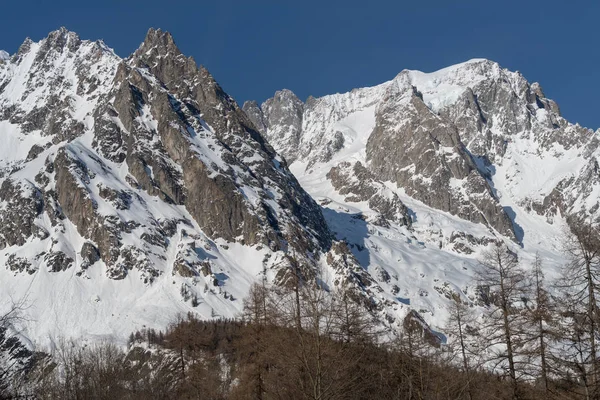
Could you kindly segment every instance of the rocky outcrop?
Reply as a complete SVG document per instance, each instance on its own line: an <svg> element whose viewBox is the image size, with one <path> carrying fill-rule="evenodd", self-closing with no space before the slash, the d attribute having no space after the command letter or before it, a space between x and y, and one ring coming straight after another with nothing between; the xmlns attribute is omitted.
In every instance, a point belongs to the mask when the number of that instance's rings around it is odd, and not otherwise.
<svg viewBox="0 0 600 400"><path fill-rule="evenodd" d="M411 227L411 219L408 208L404 205L397 195L386 187L382 182L378 181L372 173L358 161L353 166L348 162L341 162L334 167L328 172L327 177L331 182L333 186L341 195L345 195L345 202L367 202L370 208L378 213L381 218L376 218L375 223L381 224L387 221L392 221L405 226Z"/></svg>
<svg viewBox="0 0 600 400"><path fill-rule="evenodd" d="M247 101L243 104L242 109L246 114L257 130L266 137L268 127L267 126L267 121L265 120L265 116L259 104L256 101L252 100L251 101Z"/></svg>
<svg viewBox="0 0 600 400"><path fill-rule="evenodd" d="M156 123L157 132L146 129L147 135L158 135L165 154L180 166L182 183L185 188L185 197L181 200L201 228L211 237L220 237L232 242L241 237L245 244L265 244L274 249L279 249L285 237L284 225L295 220L307 225L316 235L321 246L326 246L329 240L326 226L315 203L299 186L292 175L287 171L283 160L278 161L273 149L265 142L246 115L229 96L225 94L206 69L196 67L194 61L183 56L176 47L170 34L161 31L150 30L145 41L131 59L131 63L147 70L159 79L163 86L151 87L135 69L129 71L121 84L134 85L140 101L151 110L151 116ZM274 208L266 191L270 187L279 196L278 205ZM306 251L316 251L310 239L303 241ZM175 179L170 177L157 184L161 188ZM250 195L245 188L252 192L255 202L248 201ZM194 86L185 85L185 82L197 82ZM139 181L142 175L131 172Z"/></svg>
<svg viewBox="0 0 600 400"><path fill-rule="evenodd" d="M9 178L5 180L0 187L0 249L10 246L22 246L29 238L36 237L42 239L48 237L48 232L43 228L36 224L35 221L42 212L44 207L44 203L42 194L36 186L27 180L14 180Z"/></svg>
<svg viewBox="0 0 600 400"><path fill-rule="evenodd" d="M57 199L63 214L76 226L79 233L82 237L92 239L97 245L102 259L109 265L114 265L119 257L119 248L121 247L119 227L111 223L112 219L105 219L97 213L97 203L94 199L90 189L91 177L87 165L80 160L66 148L60 148L53 163L56 176L56 187Z"/></svg>
<svg viewBox="0 0 600 400"><path fill-rule="evenodd" d="M96 104L102 93L109 88L108 79L114 72L114 67L117 56L101 42L84 42L74 33L62 28L53 32L45 39L39 43L34 43L29 40L24 43L4 74L0 73L0 92L10 93L10 96L0 96L0 109L11 108L9 120L12 124L18 124L24 133L40 131L42 135L52 137L53 144L71 140L82 135L87 127L83 119L87 115L76 115L75 106L79 100L86 100ZM27 68L30 78L25 85L11 78L12 73L20 67ZM44 102L39 102L40 97L44 97ZM57 65L60 66L57 74Z"/></svg>

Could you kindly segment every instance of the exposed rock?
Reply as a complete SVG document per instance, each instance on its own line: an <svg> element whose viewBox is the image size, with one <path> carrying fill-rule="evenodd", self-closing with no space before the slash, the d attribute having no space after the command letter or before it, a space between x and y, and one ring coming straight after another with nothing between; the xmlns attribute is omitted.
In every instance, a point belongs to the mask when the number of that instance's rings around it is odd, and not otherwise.
<svg viewBox="0 0 600 400"><path fill-rule="evenodd" d="M370 167L374 175L384 180L390 180L406 190L407 194L434 208L450 212L470 221L483 223L489 225L505 236L515 238L512 222L498 201L489 185L478 169L476 164L460 139L458 132L452 123L435 114L425 104L416 89L410 86L406 74L401 74L396 78L397 84L390 86L385 97L379 105L376 112L376 126L367 143L366 150Z"/></svg>
<svg viewBox="0 0 600 400"><path fill-rule="evenodd" d="M449 238L449 242L453 245L454 250L460 253L471 254L475 252L474 248L481 247L486 247L490 244L496 244L501 242L499 240L491 237L476 237L471 234L459 231L453 231Z"/></svg>
<svg viewBox="0 0 600 400"><path fill-rule="evenodd" d="M169 91L167 96L161 87L149 87L149 83L141 81L143 77L134 70L123 73L124 78L135 85L138 102L151 100L152 117L157 121L158 133L166 154L181 166L185 198L175 198L176 202L182 201L201 228L211 237L220 237L232 242L241 237L245 244L267 244L274 249L280 249L283 231L281 224L291 218L309 226L316 235L321 246L327 246L330 240L328 231L316 204L299 186L282 161L277 161L275 153L260 135L246 115L229 96L225 94L205 68L197 68L194 61L181 55L169 34L161 31L150 30L145 41L132 57L133 62L139 66L146 68L160 80ZM272 186L274 191L280 194L279 205L282 211L275 210L266 202L270 197L264 190L264 186ZM250 204L241 186L259 188L257 195L258 203ZM132 173L144 188L142 167L137 167L128 161ZM198 137L206 140L214 154L198 152ZM302 252L313 249L312 240L302 240L303 246ZM214 157L220 158L228 164L226 168L215 163ZM184 82L198 82L192 89ZM213 128L214 132L207 131L206 124ZM176 98L188 99L180 103ZM118 111L122 119L124 112ZM168 53L172 57L162 57ZM276 215L282 212L289 215ZM170 182L172 177L163 181ZM164 184L157 185L162 189Z"/></svg>
<svg viewBox="0 0 600 400"><path fill-rule="evenodd" d="M264 114L262 110L256 101L247 101L243 104L242 109L246 114L257 130L264 136L267 132L267 124Z"/></svg>
<svg viewBox="0 0 600 400"><path fill-rule="evenodd" d="M386 220L393 221L406 226L410 227L411 223L411 219L408 209L402 202L397 195L390 190L386 188L384 184L376 179L374 175L365 168L358 160L353 166L348 162L343 162L338 164L329 171L327 177L338 192L343 195L347 195L344 201L351 202L368 202L369 206L372 210L376 211Z"/></svg>
<svg viewBox="0 0 600 400"><path fill-rule="evenodd" d="M411 310L408 314L403 321L403 328L405 332L409 332L413 337L421 339L426 343L434 347L440 347L442 343L441 339L431 328L417 311Z"/></svg>
<svg viewBox="0 0 600 400"><path fill-rule="evenodd" d="M89 242L85 242L82 247L80 253L82 260L81 269L84 270L88 268L95 263L101 259L100 253L98 249L93 244Z"/></svg>
<svg viewBox="0 0 600 400"><path fill-rule="evenodd" d="M60 251L56 251L54 252L49 252L45 254L44 259L48 268L48 272L56 272L65 271L73 265L73 259L67 256L64 252Z"/></svg>
<svg viewBox="0 0 600 400"><path fill-rule="evenodd" d="M22 246L30 237L35 236L42 237L47 236L47 232L35 223L36 218L40 215L43 210L44 206L43 196L37 187L27 180L14 180L9 178L3 181L0 187L0 249L10 246Z"/></svg>
<svg viewBox="0 0 600 400"><path fill-rule="evenodd" d="M90 178L87 166L66 149L61 148L55 158L54 167L56 171L56 189L58 202L64 215L75 224L79 233L82 237L91 239L97 244L101 257L108 265L112 265L116 262L119 255L120 243L120 233L117 226L110 223L111 219L105 219L96 212L97 204L88 188L90 184Z"/></svg>
<svg viewBox="0 0 600 400"><path fill-rule="evenodd" d="M243 108L246 113L255 126L265 137L286 159L290 163L295 161L301 136L304 105L292 91L285 89L275 93L274 97L269 99L265 102L259 108L256 102L246 102Z"/></svg>
<svg viewBox="0 0 600 400"><path fill-rule="evenodd" d="M31 147L31 148L27 156L26 161L30 161L35 159L49 147L49 144L45 146L44 147L36 144Z"/></svg>
<svg viewBox="0 0 600 400"><path fill-rule="evenodd" d="M117 210L124 210L129 209L132 201L132 194L124 191L123 190L119 191L113 189L99 184L99 196L104 199L111 202Z"/></svg>
<svg viewBox="0 0 600 400"><path fill-rule="evenodd" d="M21 273L26 272L31 275L35 273L37 270L27 258L23 257L19 257L12 253L8 258L6 264L7 268L12 271Z"/></svg>

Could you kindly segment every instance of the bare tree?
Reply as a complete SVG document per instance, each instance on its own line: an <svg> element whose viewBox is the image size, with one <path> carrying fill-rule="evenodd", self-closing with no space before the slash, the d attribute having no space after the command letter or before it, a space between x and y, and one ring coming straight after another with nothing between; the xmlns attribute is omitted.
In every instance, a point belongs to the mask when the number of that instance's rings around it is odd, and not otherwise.
<svg viewBox="0 0 600 400"><path fill-rule="evenodd" d="M451 351L460 357L460 361L465 378L465 390L469 400L473 399L473 392L471 387L472 379L472 370L478 366L478 360L479 352L477 347L469 344L470 337L476 335L475 329L476 317L469 305L467 301L463 301L457 294L448 306L449 316L445 329L448 332L453 332L455 336L454 342L450 346Z"/></svg>
<svg viewBox="0 0 600 400"><path fill-rule="evenodd" d="M587 224L582 221L570 220L570 231L565 236L564 252L570 260L563 268L561 281L557 285L564 293L565 317L571 321L570 326L565 326L565 335L563 339L576 355L569 361L583 382L587 393L586 397L596 399L600 398L600 371L598 357L598 342L600 315L597 301L600 294L600 231L598 227ZM569 357L569 348L565 354Z"/></svg>
<svg viewBox="0 0 600 400"><path fill-rule="evenodd" d="M518 306L526 289L525 275L519 266L517 256L503 244L497 244L492 249L485 252L480 262L480 267L477 277L480 287L485 288L488 293L488 303L487 322L484 327L486 334L486 343L491 355L490 360L492 367L505 369L513 389L512 398L519 398L517 355L520 344L519 332L522 325L522 314Z"/></svg>
<svg viewBox="0 0 600 400"><path fill-rule="evenodd" d="M268 351L269 347L269 327L274 326L275 317L269 292L263 280L261 284L254 284L251 288L248 296L244 302L244 307L243 318L247 325L248 334L244 338L242 346L246 366L245 371L245 380L250 382L250 387L242 394L247 398L261 400L267 397L268 391L266 381L269 367L271 363Z"/></svg>
<svg viewBox="0 0 600 400"><path fill-rule="evenodd" d="M545 287L544 276L542 269L542 259L537 253L531 269L528 275L531 283L531 301L527 303L524 318L526 328L524 337L524 341L533 371L530 372L535 376L539 374L539 379L546 394L550 391L549 384L550 362L549 350L550 342L554 339L556 332L554 328L555 316L556 311L550 295Z"/></svg>
<svg viewBox="0 0 600 400"><path fill-rule="evenodd" d="M11 395L20 395L24 385L23 384L26 372L31 368L32 354L21 343L18 339L19 325L26 320L25 311L29 306L26 296L19 300L10 299L7 303L2 305L2 309L6 310L0 316L0 397Z"/></svg>

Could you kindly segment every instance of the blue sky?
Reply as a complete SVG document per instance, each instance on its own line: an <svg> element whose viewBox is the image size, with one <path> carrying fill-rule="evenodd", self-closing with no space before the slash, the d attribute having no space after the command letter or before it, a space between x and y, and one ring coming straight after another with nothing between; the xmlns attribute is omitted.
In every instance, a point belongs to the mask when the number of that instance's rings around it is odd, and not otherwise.
<svg viewBox="0 0 600 400"><path fill-rule="evenodd" d="M489 58L512 70L520 70L528 80L540 82L547 96L557 101L565 117L588 127L600 128L600 117L597 96L600 91L600 30L598 26L600 1L559 1L415 0L410 2L368 0L322 1L197 1L111 0L89 1L3 1L0 19L0 48L13 54L26 36L37 41L62 25L76 32L84 39L102 39L121 56L127 56L137 48L149 27L161 28L171 32L182 51L207 67L221 84L240 104L249 99L263 101L280 88L290 88L302 99L377 84L392 78L404 68L431 71L473 58Z"/></svg>

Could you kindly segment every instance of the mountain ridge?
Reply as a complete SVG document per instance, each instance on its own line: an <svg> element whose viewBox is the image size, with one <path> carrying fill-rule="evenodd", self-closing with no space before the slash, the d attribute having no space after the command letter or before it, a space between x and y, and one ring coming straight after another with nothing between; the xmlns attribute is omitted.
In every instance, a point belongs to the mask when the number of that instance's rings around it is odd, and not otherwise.
<svg viewBox="0 0 600 400"><path fill-rule="evenodd" d="M393 79L375 87L301 101L290 91L282 91L261 106L248 101L241 109L205 68L180 52L170 33L151 28L138 49L122 60L103 41L84 41L64 28L37 42L26 40L17 53L0 62L0 132L8 143L0 152L0 281L9 288L4 296L31 299L30 320L21 331L39 347L62 337L124 338L134 330L149 326L161 329L183 313L192 312L203 318L236 317L251 284L263 280L272 285L289 286L295 277L293 257L301 263L303 279L324 283L333 292L352 292L385 325L396 330L411 311L417 312L435 329L440 330L447 315L444 307L452 294L477 302L472 280L480 252L491 243L506 242L526 260L538 251L549 260L549 276L562 259L556 247L566 214L599 215L593 204L599 186L593 163L597 155L597 140L585 141L576 137L594 133L566 122L555 103L544 97L540 87L488 60L472 60L433 75L404 70ZM529 161L537 168L556 161L561 168L539 175L522 172ZM531 142L537 146L529 159L519 146ZM496 72L492 80L480 76Z"/></svg>
<svg viewBox="0 0 600 400"><path fill-rule="evenodd" d="M524 105L515 106L511 116L505 112L501 117L513 123L497 128L513 135L519 131L527 131L532 123L536 124L538 120L531 121L531 116L537 114L545 126L533 127L546 137L539 140L555 140L567 150L574 145L585 146L586 140L595 141L593 131L567 122L561 115L558 105L545 97L539 83L529 84L520 73L503 69L495 62L484 59L474 59L430 73L423 73L419 71L403 70L392 80L370 88L355 89L347 93L328 95L302 104L309 109L293 128L295 133L284 138L272 137L287 129L283 123L269 129L267 120L263 125L267 129L264 133L270 141L277 144L279 140L288 144L295 140L303 141L299 154L290 154L290 149L280 145L278 150L293 161L298 157L309 158L308 167L318 162L327 162L333 153L340 151L344 140L351 139L348 134L345 139L342 132L325 132L332 124L348 115L359 112L376 103L382 106L379 99L397 83L401 95L413 91L412 96L421 99L415 104L421 104L431 111L431 118L441 117L452 124L458 123L459 136L469 153L475 156L475 164L494 162L495 153L502 153L502 147L485 145L480 134L472 134L486 128L491 140L501 140L502 134L493 134L494 127L491 120L489 125L482 114L488 112L478 107L477 96L473 96L472 88L482 87L489 81L506 82L504 89L499 83L491 89L504 91L507 100L515 102L523 100ZM469 110L473 115L448 115L453 112L466 114L467 110L454 110L451 106L460 101L477 106ZM246 103L245 107L248 113L256 119L265 118L260 115L261 110L257 104ZM317 102L323 104L321 114L330 120L313 121L315 112L310 111ZM485 171L486 166L476 165L476 169L482 172L482 177L488 180L489 171ZM278 99L279 94L262 104L266 106ZM289 90L286 97L296 97ZM494 189L489 186L488 191L493 195ZM423 109L421 118L426 117ZM312 148L317 141L316 150ZM570 131L577 131L571 136Z"/></svg>
<svg viewBox="0 0 600 400"><path fill-rule="evenodd" d="M278 151L290 161L291 169L309 193L328 209L363 214L368 224L369 239L336 229L339 221L326 211L325 215L338 238L346 240L363 266L386 277L389 286L379 281L385 289L411 299L411 307L418 310L433 327L441 327L445 318L442 304L424 299L441 290L440 282L459 296L473 301L472 284L460 270L448 270L452 254L460 254L465 262L465 270L475 271L477 267L466 260L476 258L489 243L503 241L516 252L526 266L538 253L543 258L548 278L557 278L559 266L567 262L560 250L569 219L598 222L598 178L593 172L598 159L598 132L570 123L562 117L558 104L545 97L540 84L527 82L520 73L506 70L491 60L475 59L431 73L404 70L393 79L380 85L309 99L304 104L289 90L266 101L269 114L254 102L243 107ZM377 207L364 201L374 193L372 180L396 196L412 219L411 232L433 257L438 247L444 255L441 261L423 260L398 242L398 224L391 221L382 224ZM303 109L300 118L288 118L286 113L297 108ZM292 121L296 124L292 129L278 121ZM411 254L409 262L393 254ZM398 270L411 277L395 279ZM297 150L286 144L298 141ZM423 270L420 274L410 275L413 270Z"/></svg>

